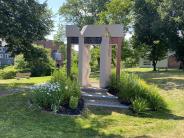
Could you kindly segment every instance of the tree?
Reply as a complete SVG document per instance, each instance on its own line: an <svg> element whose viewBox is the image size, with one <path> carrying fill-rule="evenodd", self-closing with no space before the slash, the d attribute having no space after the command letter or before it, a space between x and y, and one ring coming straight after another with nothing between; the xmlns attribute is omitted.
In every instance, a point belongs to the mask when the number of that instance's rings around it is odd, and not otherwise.
<svg viewBox="0 0 184 138"><path fill-rule="evenodd" d="M9 51L11 51L13 55L21 53L25 55L32 52L32 43L38 40L42 40L51 30L53 23L51 19L51 13L48 9L46 3L41 4L39 3L35 0L0 0L0 38L4 39L8 44L7 46Z"/></svg>
<svg viewBox="0 0 184 138"><path fill-rule="evenodd" d="M133 47L135 46L134 43L134 39L133 37L130 39L125 41L123 45L122 52L123 53L121 57L123 62L123 65L126 67L134 67L138 65L139 61L139 57L141 57L145 52L144 47Z"/></svg>
<svg viewBox="0 0 184 138"><path fill-rule="evenodd" d="M66 2L61 6L60 11L60 15L64 16L64 17L68 23L72 23L77 25L81 28L85 25L92 24L96 24L99 18L98 15L100 13L106 9L106 3L110 1L111 0L66 0Z"/></svg>
<svg viewBox="0 0 184 138"><path fill-rule="evenodd" d="M184 14L183 10L184 6L184 1L178 0L163 0L162 5L161 3L159 10L160 8L160 16L161 16L163 21L165 25L165 35L167 36L168 44L170 47L170 49L176 52L176 56L179 62L180 60L181 62L181 66L184 70L184 21Z"/></svg>
<svg viewBox="0 0 184 138"><path fill-rule="evenodd" d="M55 66L55 62L51 57L51 51L40 46L38 46L34 45L31 50L32 52L33 53L29 53L25 55L24 54L24 58L28 60L26 60L27 62L27 68L29 68L32 74L32 76L44 76L51 75L52 71L53 70Z"/></svg>
<svg viewBox="0 0 184 138"><path fill-rule="evenodd" d="M135 0L134 12L135 14L135 25L134 23L135 39L136 43L134 43L138 46L146 46L148 51L146 52L145 57L152 61L153 69L155 72L156 70L156 66L158 61L164 59L168 51L167 49L168 49L166 42L166 38L163 32L165 28L160 16L157 10L158 10L159 3L160 4L158 0Z"/></svg>
<svg viewBox="0 0 184 138"><path fill-rule="evenodd" d="M122 24L127 28L128 24L129 26L132 21L132 17L131 19L132 12L133 0L112 0L111 2L107 3L106 4L106 10L101 12L99 15L100 21L99 19L99 23L108 24Z"/></svg>

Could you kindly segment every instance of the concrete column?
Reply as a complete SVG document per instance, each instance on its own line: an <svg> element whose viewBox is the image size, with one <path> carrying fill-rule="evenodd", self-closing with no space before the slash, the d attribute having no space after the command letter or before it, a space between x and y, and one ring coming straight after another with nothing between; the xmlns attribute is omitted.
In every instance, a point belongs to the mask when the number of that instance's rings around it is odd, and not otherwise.
<svg viewBox="0 0 184 138"><path fill-rule="evenodd" d="M69 76L71 72L71 42L70 38L67 38L67 67L66 65L67 69L67 76Z"/></svg>
<svg viewBox="0 0 184 138"><path fill-rule="evenodd" d="M111 70L111 52L112 52L110 47L111 47L109 43L110 41L109 37L102 37L102 41L100 51L100 87L103 88L107 87L108 84L110 80Z"/></svg>
<svg viewBox="0 0 184 138"><path fill-rule="evenodd" d="M121 70L121 58L122 44L122 38L119 38L117 43L116 50L116 63L117 61L116 70L116 78L119 79L120 78Z"/></svg>

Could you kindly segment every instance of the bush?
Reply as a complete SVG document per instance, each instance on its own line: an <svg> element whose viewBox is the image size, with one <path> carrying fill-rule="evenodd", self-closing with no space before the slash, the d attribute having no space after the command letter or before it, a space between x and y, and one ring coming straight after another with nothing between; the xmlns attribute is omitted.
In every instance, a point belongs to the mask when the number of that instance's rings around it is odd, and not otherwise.
<svg viewBox="0 0 184 138"><path fill-rule="evenodd" d="M27 65L30 69L31 73L33 77L46 76L52 75L51 74L55 67L55 62L51 57L51 51L48 49L44 48L41 46L35 46L31 49L33 50L28 54L24 55L25 60L27 63Z"/></svg>
<svg viewBox="0 0 184 138"><path fill-rule="evenodd" d="M9 66L7 67L3 68L5 69L0 69L0 78L3 79L12 79L16 77L16 73L19 71L13 67L15 66Z"/></svg>
<svg viewBox="0 0 184 138"><path fill-rule="evenodd" d="M72 109L76 109L78 105L79 101L79 99L80 98L76 97L71 96L70 99L69 103L69 107Z"/></svg>
<svg viewBox="0 0 184 138"><path fill-rule="evenodd" d="M47 83L49 84L44 84L33 87L33 102L37 104L39 106L43 108L49 110L47 109L52 109L52 107L58 105L62 103L62 101L60 97L59 96L60 91L61 93L60 86L58 83Z"/></svg>
<svg viewBox="0 0 184 138"><path fill-rule="evenodd" d="M111 82L109 86L110 90L112 89L117 92L117 96L119 97L120 102L128 104L132 104L132 100L133 102L136 98L140 98L146 100L148 103L148 107L152 110L156 111L166 109L167 107L166 103L163 99L158 92L159 90L156 86L150 85L149 85L144 81L138 77L139 76L133 74L129 74L125 72L122 72L120 79L118 82L114 82L116 81L116 76L113 74L111 78Z"/></svg>
<svg viewBox="0 0 184 138"><path fill-rule="evenodd" d="M145 112L148 108L148 104L146 100L138 97L139 98L134 98L136 99L132 100L132 110L136 113L141 113Z"/></svg>
<svg viewBox="0 0 184 138"><path fill-rule="evenodd" d="M16 69L23 70L27 69L29 65L28 64L25 60L23 55L21 54L19 55L17 55L14 60L14 65Z"/></svg>
<svg viewBox="0 0 184 138"><path fill-rule="evenodd" d="M44 109L49 110L56 112L58 111L61 106L64 106L69 107L73 109L76 109L81 95L80 87L77 81L73 81L69 78L66 77L66 74L64 70L55 70L52 76L50 83L49 83L35 87L34 89L33 87L33 103L34 103Z"/></svg>

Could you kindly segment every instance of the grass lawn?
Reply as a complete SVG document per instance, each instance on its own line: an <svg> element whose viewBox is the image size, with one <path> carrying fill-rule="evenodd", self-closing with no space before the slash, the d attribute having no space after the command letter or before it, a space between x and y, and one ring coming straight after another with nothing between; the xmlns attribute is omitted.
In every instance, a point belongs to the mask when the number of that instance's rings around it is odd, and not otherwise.
<svg viewBox="0 0 184 138"><path fill-rule="evenodd" d="M24 78L20 79L21 80L14 79L0 80L0 95L2 95L11 94L13 90L19 88L17 89L21 89L25 87L26 86L35 85L33 84L43 83L51 79L50 78L49 76L47 77L32 77L28 79Z"/></svg>
<svg viewBox="0 0 184 138"><path fill-rule="evenodd" d="M83 116L79 117L71 117L55 115L50 114L36 110L32 107L29 107L28 100L29 94L24 92L4 97L0 97L0 137L4 138L8 137L17 138L23 137L30 138L40 138L44 137L53 138L69 138L108 137L116 137L114 138L123 137L153 137L158 138L162 137L169 138L184 138L184 91L183 87L180 87L173 89L166 90L165 87L169 81L178 85L182 84L184 80L184 72L180 72L172 70L167 72L160 72L154 73L147 69L127 69L127 71L136 73L146 80L147 82L155 84L159 86L161 95L163 95L167 101L170 109L171 109L171 113L153 113L151 112L147 114L140 116L133 115L130 111L106 110L99 108L92 108L85 112ZM43 81L35 81L37 80L31 82L32 79L29 80L22 81L23 85L27 81L27 84L33 84L38 83ZM12 80L13 84L15 82Z"/></svg>

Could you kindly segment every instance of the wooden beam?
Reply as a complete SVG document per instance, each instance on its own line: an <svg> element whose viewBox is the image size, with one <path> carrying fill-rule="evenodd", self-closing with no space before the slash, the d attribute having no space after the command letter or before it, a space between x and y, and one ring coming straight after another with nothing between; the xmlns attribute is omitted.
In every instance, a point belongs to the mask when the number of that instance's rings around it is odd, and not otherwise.
<svg viewBox="0 0 184 138"><path fill-rule="evenodd" d="M116 63L117 61L116 66L116 76L117 80L120 79L121 71L121 56L122 52L120 51L122 51L122 47L123 39L122 38L118 38L117 42L116 53Z"/></svg>
<svg viewBox="0 0 184 138"><path fill-rule="evenodd" d="M71 39L69 38L67 38L67 67L66 65L67 69L67 76L70 76L71 72Z"/></svg>

